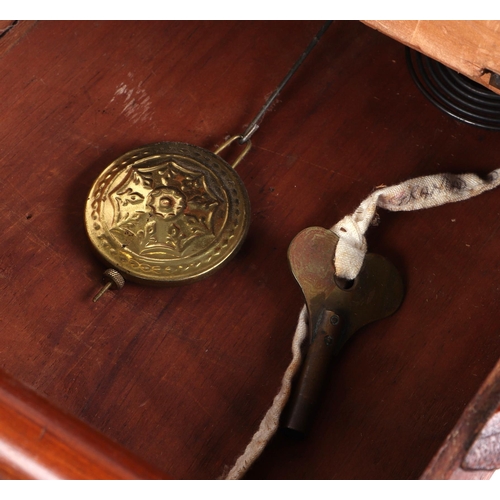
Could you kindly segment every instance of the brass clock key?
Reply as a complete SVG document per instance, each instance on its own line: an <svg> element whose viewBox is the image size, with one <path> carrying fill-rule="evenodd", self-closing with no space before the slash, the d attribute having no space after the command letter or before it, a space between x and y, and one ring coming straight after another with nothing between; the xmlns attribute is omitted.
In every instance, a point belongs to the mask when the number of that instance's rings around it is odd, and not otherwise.
<svg viewBox="0 0 500 500"><path fill-rule="evenodd" d="M327 371L333 357L338 354L345 342L359 329L369 323L386 317L394 313L401 304L404 294L403 282L396 268L384 257L374 254L367 254L362 268L358 276L351 282L336 278L333 261L338 238L332 231L319 227L311 227L304 230L296 236L289 247L288 256L292 271L303 292L308 310L310 342L301 373L294 390L283 427L305 434L312 415L316 408Z"/></svg>

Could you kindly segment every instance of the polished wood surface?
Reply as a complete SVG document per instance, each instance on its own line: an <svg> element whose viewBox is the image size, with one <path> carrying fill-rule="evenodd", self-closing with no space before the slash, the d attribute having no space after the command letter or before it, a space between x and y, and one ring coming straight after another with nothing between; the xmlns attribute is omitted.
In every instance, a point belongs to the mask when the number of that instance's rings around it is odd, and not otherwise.
<svg viewBox="0 0 500 500"><path fill-rule="evenodd" d="M500 61L498 57L498 45L500 37L500 20L455 20L451 21L439 20L396 20L380 21L363 21L368 25L442 63L500 95L500 84L491 85L493 76L493 84L500 73Z"/></svg>
<svg viewBox="0 0 500 500"><path fill-rule="evenodd" d="M33 24L9 44L21 23L0 38L0 166L2 171L0 281L0 368L62 409L90 425L152 465L179 479L216 479L243 450L272 401L290 357L290 344L303 298L288 268L286 253L293 236L310 225L329 227L354 208L375 187L430 173L473 171L483 175L500 165L499 136L452 120L424 100L406 70L403 45L358 22L335 22L284 91L253 139L254 148L237 169L248 189L253 211L251 230L241 251L226 268L205 281L179 288L152 288L128 284L119 293L109 292L96 304L92 303L103 269L91 250L84 231L83 212L87 193L95 178L112 160L129 150L156 141L183 141L213 150L228 136L242 132L321 26L319 21L255 22L42 22ZM498 192L492 191L469 201L418 212L380 213L381 224L368 232L369 250L389 257L403 275L407 294L396 315L364 328L349 341L332 367L324 399L308 438L298 443L278 434L248 474L247 479L407 479L421 476L500 357L498 318L500 269Z"/></svg>
<svg viewBox="0 0 500 500"><path fill-rule="evenodd" d="M92 479L112 480L125 479L138 480L169 479L168 476L150 465L139 460L126 450L79 420L56 409L53 405L4 374L0 374L0 479L69 479L73 480Z"/></svg>

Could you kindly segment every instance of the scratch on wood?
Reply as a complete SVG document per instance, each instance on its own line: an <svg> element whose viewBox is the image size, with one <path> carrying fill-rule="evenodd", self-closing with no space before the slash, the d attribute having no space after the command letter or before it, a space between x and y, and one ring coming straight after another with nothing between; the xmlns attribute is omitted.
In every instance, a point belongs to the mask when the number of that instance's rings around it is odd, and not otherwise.
<svg viewBox="0 0 500 500"><path fill-rule="evenodd" d="M419 35L418 33L420 24L421 22L422 21L418 20L416 25L413 30L413 32L411 36L410 45L415 45L415 39L418 39Z"/></svg>
<svg viewBox="0 0 500 500"><path fill-rule="evenodd" d="M135 123L152 119L151 105L151 100L144 89L141 88L142 82L135 88L129 88L126 83L122 82L117 88L113 97L110 102L113 102L117 96L124 95L125 97L124 106L122 112L126 115Z"/></svg>
<svg viewBox="0 0 500 500"><path fill-rule="evenodd" d="M20 21L12 21L11 24L2 29L0 29L0 38L4 37L7 33L13 29L19 22Z"/></svg>
<svg viewBox="0 0 500 500"><path fill-rule="evenodd" d="M191 393L191 397L192 399L207 416L211 419L213 418L213 416Z"/></svg>

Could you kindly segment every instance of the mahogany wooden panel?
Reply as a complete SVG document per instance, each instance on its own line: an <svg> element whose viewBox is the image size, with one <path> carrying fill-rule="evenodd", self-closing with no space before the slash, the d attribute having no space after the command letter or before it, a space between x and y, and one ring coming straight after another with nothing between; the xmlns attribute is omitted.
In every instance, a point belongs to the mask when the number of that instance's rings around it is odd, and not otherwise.
<svg viewBox="0 0 500 500"><path fill-rule="evenodd" d="M0 21L0 53L4 54L21 39L22 39L27 32L32 28L36 21Z"/></svg>
<svg viewBox="0 0 500 500"><path fill-rule="evenodd" d="M415 87L406 69L403 45L357 22L335 22L281 95L254 138L254 149L237 169L249 191L253 213L249 236L238 256L216 276L191 286L161 289L128 284L118 293L109 292L95 305L91 300L99 285L103 268L91 251L84 232L83 211L88 189L101 170L122 153L141 145L162 140L184 141L213 150L228 135L241 133L320 27L319 21L43 22L34 24L0 56L0 167L2 171L0 281L0 368L68 412L97 429L139 457L179 479L214 479L240 455L273 399L290 358L290 342L303 299L286 263L287 246L298 231L313 225L329 227L354 208L376 186L430 173L475 171L484 174L500 165L499 135L456 122L429 104ZM397 315L363 329L348 344L332 369L322 408L306 441L294 442L279 434L249 472L248 479L419 478L500 357L498 322L500 268L498 192L493 191L466 202L413 213L380 213L382 223L368 233L369 250L386 255L402 272L408 293ZM17 31L15 26L0 40L5 41Z"/></svg>
<svg viewBox="0 0 500 500"><path fill-rule="evenodd" d="M389 21L363 21L364 23L442 63L488 88L492 91L500 94L500 59L498 55L500 48L500 21L460 20L449 21L425 20L393 20Z"/></svg>
<svg viewBox="0 0 500 500"><path fill-rule="evenodd" d="M0 478L5 479L102 479L106 480L129 479L169 479L166 475L156 470L148 464L142 462L107 438L76 419L58 410L51 404L11 379L0 373Z"/></svg>

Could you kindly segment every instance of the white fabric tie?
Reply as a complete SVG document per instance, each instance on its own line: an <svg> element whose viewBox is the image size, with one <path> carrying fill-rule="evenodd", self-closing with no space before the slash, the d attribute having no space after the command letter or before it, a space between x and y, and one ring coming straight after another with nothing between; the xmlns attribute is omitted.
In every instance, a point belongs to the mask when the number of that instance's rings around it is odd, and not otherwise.
<svg viewBox="0 0 500 500"><path fill-rule="evenodd" d="M485 179L471 173L459 175L453 174L439 174L414 178L397 185L377 189L361 203L354 213L346 216L330 229L339 237L334 262L336 276L347 279L355 279L362 266L367 249L365 234L376 214L377 207L392 211L407 211L423 209L454 202L465 200L497 187L500 183L500 168L488 173ZM291 390L291 383L300 366L302 360L300 347L307 334L307 310L303 306L292 342L292 360L283 377L281 387L270 408L266 413L258 429L244 451L223 479L240 479L262 452L278 428L280 416L288 400Z"/></svg>
<svg viewBox="0 0 500 500"><path fill-rule="evenodd" d="M496 169L488 174L484 180L475 174L439 174L414 178L397 185L377 189L361 203L354 213L345 217L337 223L331 229L339 238L335 255L335 270L337 276L348 279L354 279L361 268L367 249L365 234L375 215L377 207L392 211L409 211L429 208L447 203L465 200L497 187L500 183L500 169Z"/></svg>

